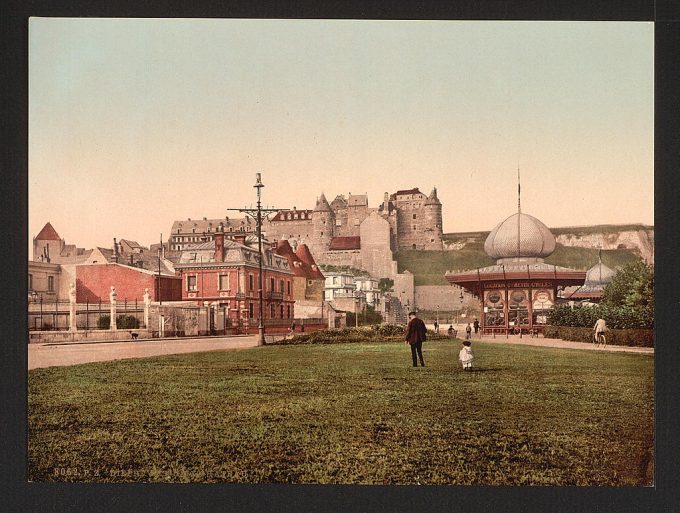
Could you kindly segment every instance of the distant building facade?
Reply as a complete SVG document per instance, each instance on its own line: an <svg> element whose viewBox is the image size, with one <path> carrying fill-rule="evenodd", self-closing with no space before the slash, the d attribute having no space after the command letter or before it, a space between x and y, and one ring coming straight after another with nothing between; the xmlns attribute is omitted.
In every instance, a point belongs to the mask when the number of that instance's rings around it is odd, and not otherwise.
<svg viewBox="0 0 680 513"><path fill-rule="evenodd" d="M325 279L305 244L300 245L295 252L285 239L273 246L276 254L286 258L294 275L293 280L293 295L295 302L295 318L323 318L324 287Z"/></svg>
<svg viewBox="0 0 680 513"><path fill-rule="evenodd" d="M222 219L208 219L204 217L200 220L193 220L189 218L185 221L175 221L172 226L170 235L167 241L167 246L170 251L181 251L192 245L212 241L216 232L224 232L226 236L237 234L254 234L256 231L256 226L254 221L248 217L244 218L232 218L226 217Z"/></svg>

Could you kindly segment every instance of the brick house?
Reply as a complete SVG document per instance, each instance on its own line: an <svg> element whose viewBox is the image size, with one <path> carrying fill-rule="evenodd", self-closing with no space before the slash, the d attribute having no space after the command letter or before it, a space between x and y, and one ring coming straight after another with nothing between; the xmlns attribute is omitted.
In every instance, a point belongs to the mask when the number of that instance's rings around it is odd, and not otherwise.
<svg viewBox="0 0 680 513"><path fill-rule="evenodd" d="M181 278L161 272L160 277L157 272L146 269L116 263L76 264L76 302L81 303L102 301L108 303L109 299L110 286L115 286L118 302L125 301L132 302L137 301L142 303L145 290L148 288L152 301L181 301Z"/></svg>
<svg viewBox="0 0 680 513"><path fill-rule="evenodd" d="M259 258L256 237L243 234L234 234L232 239L225 239L225 232L213 232L213 240L185 246L175 267L176 272L181 279L181 299L194 301L202 305L208 304L220 309L227 308L230 323L234 324L248 321L252 326L259 317L258 292ZM293 285L294 274L287 259L275 253L268 241L263 240L263 318L268 325L279 324L286 327L295 316Z"/></svg>

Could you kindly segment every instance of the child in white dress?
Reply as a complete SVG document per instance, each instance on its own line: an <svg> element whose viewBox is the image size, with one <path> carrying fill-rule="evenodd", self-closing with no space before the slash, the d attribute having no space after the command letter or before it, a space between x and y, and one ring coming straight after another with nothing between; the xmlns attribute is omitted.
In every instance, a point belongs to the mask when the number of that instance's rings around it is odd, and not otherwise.
<svg viewBox="0 0 680 513"><path fill-rule="evenodd" d="M474 358L471 348L471 342L468 340L463 341L463 346L459 353L459 359L461 362L464 370L472 370Z"/></svg>

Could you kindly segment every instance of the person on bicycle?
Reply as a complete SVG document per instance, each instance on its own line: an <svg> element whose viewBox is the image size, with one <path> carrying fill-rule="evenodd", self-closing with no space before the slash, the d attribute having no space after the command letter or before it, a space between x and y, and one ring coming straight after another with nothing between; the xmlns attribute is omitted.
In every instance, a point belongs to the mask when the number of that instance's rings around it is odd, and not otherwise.
<svg viewBox="0 0 680 513"><path fill-rule="evenodd" d="M606 321L600 317L596 322L594 327L595 335L595 342L599 344L601 340L604 340L604 335L607 330Z"/></svg>

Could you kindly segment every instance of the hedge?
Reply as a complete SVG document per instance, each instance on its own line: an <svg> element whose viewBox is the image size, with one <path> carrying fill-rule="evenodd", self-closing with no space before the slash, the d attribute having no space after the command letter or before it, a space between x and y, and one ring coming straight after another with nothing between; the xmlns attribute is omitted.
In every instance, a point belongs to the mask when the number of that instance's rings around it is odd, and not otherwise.
<svg viewBox="0 0 680 513"><path fill-rule="evenodd" d="M568 305L559 305L552 308L548 315L548 324L555 326L574 327L593 328L597 319L603 318L609 328L626 329L654 329L654 311L653 306L643 306L635 307L602 305L592 306L576 306L572 308Z"/></svg>
<svg viewBox="0 0 680 513"><path fill-rule="evenodd" d="M609 329L606 333L607 345L644 347L654 347L654 329ZM546 326L544 330L544 337L549 338L554 338L571 341L588 342L593 342L594 338L594 332L592 327L588 328L563 326Z"/></svg>
<svg viewBox="0 0 680 513"><path fill-rule="evenodd" d="M405 329L405 325L395 324L383 324L379 325L324 330L307 333L297 334L291 338L276 340L267 345L323 344L345 343L389 340L392 341L404 341ZM436 334L431 330L427 330L427 340L443 340L451 338L442 334Z"/></svg>
<svg viewBox="0 0 680 513"><path fill-rule="evenodd" d="M130 315L116 315L116 325L117 329L138 329L140 324L138 319L134 316ZM97 322L97 327L100 329L110 329L110 315L102 315Z"/></svg>

